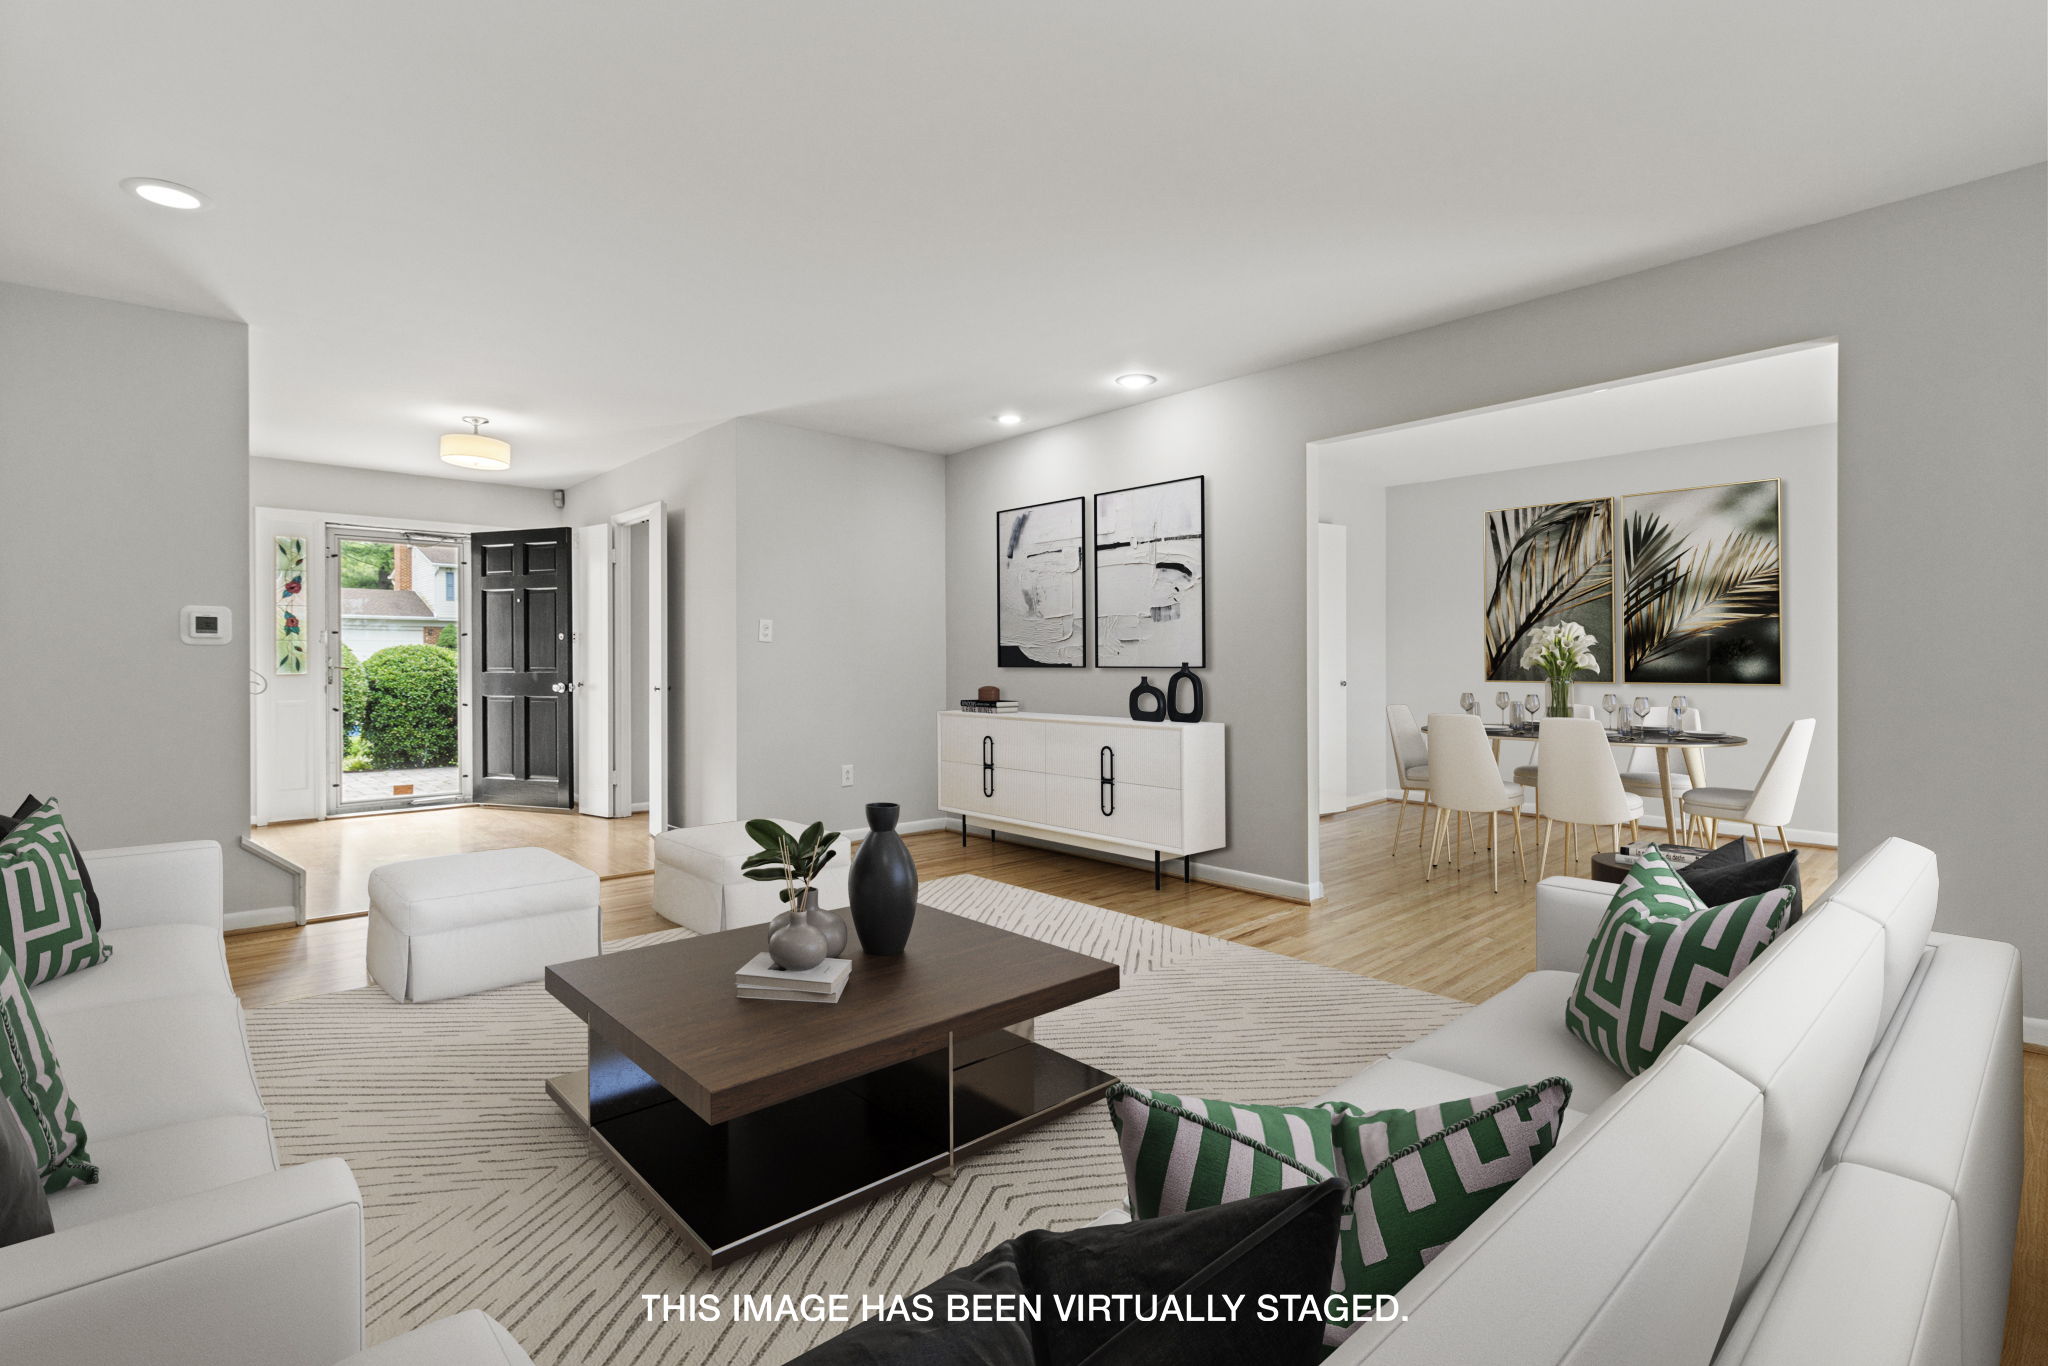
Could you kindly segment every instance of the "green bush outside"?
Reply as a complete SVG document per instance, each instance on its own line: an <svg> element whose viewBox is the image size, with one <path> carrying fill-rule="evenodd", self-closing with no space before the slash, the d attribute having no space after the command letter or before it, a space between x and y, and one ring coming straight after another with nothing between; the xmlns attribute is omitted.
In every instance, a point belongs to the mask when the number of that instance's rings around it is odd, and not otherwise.
<svg viewBox="0 0 2048 1366"><path fill-rule="evenodd" d="M368 695L368 684L364 664L346 644L341 647L342 671L342 708L344 737L359 737L363 726Z"/></svg>
<svg viewBox="0 0 2048 1366"><path fill-rule="evenodd" d="M454 651L436 646L394 646L375 652L363 665L368 686L362 734L372 766L377 769L447 766L457 762L458 669Z"/></svg>

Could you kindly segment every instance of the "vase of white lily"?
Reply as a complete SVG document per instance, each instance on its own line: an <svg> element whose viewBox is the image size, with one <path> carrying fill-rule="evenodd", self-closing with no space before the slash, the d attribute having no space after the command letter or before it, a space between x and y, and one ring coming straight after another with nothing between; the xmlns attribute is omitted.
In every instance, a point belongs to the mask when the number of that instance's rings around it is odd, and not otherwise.
<svg viewBox="0 0 2048 1366"><path fill-rule="evenodd" d="M1577 672L1593 670L1598 667L1592 648L1598 640L1575 622L1541 628L1533 634L1520 660L1524 667L1540 670L1549 683L1549 703L1546 714L1552 717L1568 717L1572 715L1570 692L1573 677Z"/></svg>

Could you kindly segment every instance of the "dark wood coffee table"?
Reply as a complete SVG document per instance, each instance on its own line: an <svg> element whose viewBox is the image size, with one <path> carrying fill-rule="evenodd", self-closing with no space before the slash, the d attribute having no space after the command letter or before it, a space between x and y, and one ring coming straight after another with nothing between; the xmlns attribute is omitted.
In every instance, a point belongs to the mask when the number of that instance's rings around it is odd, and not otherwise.
<svg viewBox="0 0 2048 1366"><path fill-rule="evenodd" d="M907 951L897 958L869 958L849 943L853 972L838 1004L742 1000L735 995L733 972L765 947L766 927L757 926L554 965L546 969L546 989L589 1025L589 1067L548 1081L547 1090L662 1215L716 1267L922 1174L951 1175L960 1157L1100 1097L1115 1078L1034 1042L1028 1023L1038 1016L1118 988L1116 965L921 905Z"/></svg>

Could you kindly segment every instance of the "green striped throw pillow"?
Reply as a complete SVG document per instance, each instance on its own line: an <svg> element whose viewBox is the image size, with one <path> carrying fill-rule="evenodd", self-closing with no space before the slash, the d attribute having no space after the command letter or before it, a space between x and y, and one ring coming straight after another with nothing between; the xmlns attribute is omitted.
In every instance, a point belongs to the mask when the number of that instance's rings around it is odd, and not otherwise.
<svg viewBox="0 0 2048 1366"><path fill-rule="evenodd" d="M1454 1240L1555 1146L1571 1088L1566 1078L1554 1077L1530 1085L1422 1107L1367 1112L1343 1101L1322 1104L1334 1117L1340 1170L1352 1192L1340 1225L1338 1266L1333 1287L1351 1304L1359 1295L1396 1294L1447 1244ZM1324 1343L1335 1346L1356 1330L1354 1323L1334 1318L1325 1329Z"/></svg>
<svg viewBox="0 0 2048 1366"><path fill-rule="evenodd" d="M1711 908L1652 846L1627 873L1596 933L1567 1004L1567 1030L1629 1076L1647 1069L1676 1035L1789 925L1797 891L1788 885Z"/></svg>
<svg viewBox="0 0 2048 1366"><path fill-rule="evenodd" d="M1119 1138L1134 1217L1146 1219L1214 1206L1290 1187L1314 1185L1336 1173L1335 1131L1331 1112L1318 1108L1250 1104L1221 1100L1189 1098L1117 1084L1106 1094L1112 1122Z"/></svg>
<svg viewBox="0 0 2048 1366"><path fill-rule="evenodd" d="M19 972L11 960L0 954L0 1105L5 1105L29 1135L46 1192L53 1193L76 1184L96 1184L99 1170L87 1159L85 1129L64 1086L61 1073Z"/></svg>
<svg viewBox="0 0 2048 1366"><path fill-rule="evenodd" d="M56 800L51 798L19 822L0 841L0 951L13 961L26 985L33 986L102 962L112 952L95 927L80 863L68 835Z"/></svg>

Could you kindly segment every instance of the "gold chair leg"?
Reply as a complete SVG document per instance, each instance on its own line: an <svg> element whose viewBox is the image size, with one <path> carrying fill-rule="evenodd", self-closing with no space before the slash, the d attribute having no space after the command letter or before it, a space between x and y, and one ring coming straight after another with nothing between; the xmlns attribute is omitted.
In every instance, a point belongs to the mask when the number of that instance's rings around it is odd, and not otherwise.
<svg viewBox="0 0 2048 1366"><path fill-rule="evenodd" d="M1631 829L1631 836L1632 842L1640 844L1642 840L1641 828L1639 819L1630 821Z"/></svg>
<svg viewBox="0 0 2048 1366"><path fill-rule="evenodd" d="M1512 816L1517 847L1517 857L1522 879L1526 884L1527 879L1526 860L1519 809Z"/></svg>
<svg viewBox="0 0 2048 1366"><path fill-rule="evenodd" d="M1428 816L1433 806L1433 802L1429 792L1424 790L1421 801L1421 809L1422 817L1418 827L1418 848L1425 847L1426 827L1428 823Z"/></svg>
<svg viewBox="0 0 2048 1366"><path fill-rule="evenodd" d="M1401 792L1401 799L1397 813L1397 824L1390 850L1390 858L1397 856L1401 833L1409 803L1410 798L1408 789L1403 788Z"/></svg>
<svg viewBox="0 0 2048 1366"><path fill-rule="evenodd" d="M1432 835L1428 842L1425 857L1425 880L1432 878L1446 813L1439 809L1436 816Z"/></svg>
<svg viewBox="0 0 2048 1366"><path fill-rule="evenodd" d="M1577 869L1576 839L1576 823L1568 822L1566 838L1566 866L1568 871Z"/></svg>
<svg viewBox="0 0 2048 1366"><path fill-rule="evenodd" d="M1491 857L1492 878L1493 890L1496 895L1499 891L1499 852L1495 836L1497 832L1498 812L1489 812L1489 830L1488 847Z"/></svg>
<svg viewBox="0 0 2048 1366"><path fill-rule="evenodd" d="M1782 852L1787 853L1792 852L1792 848L1789 842L1785 827L1779 825L1778 830Z"/></svg>
<svg viewBox="0 0 2048 1366"><path fill-rule="evenodd" d="M1552 831L1555 824L1554 820L1544 820L1539 863L1539 882L1543 877L1547 869L1547 853Z"/></svg>

